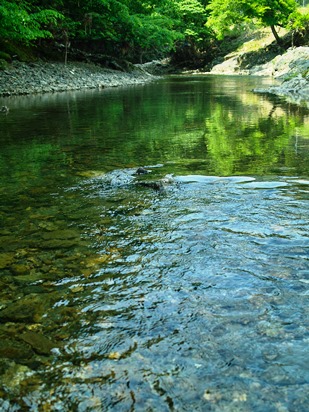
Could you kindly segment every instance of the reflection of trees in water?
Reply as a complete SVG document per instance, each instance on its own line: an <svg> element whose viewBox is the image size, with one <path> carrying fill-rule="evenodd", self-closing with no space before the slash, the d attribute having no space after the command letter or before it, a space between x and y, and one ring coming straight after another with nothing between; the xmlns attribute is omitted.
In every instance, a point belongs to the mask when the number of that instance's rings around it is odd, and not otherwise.
<svg viewBox="0 0 309 412"><path fill-rule="evenodd" d="M112 89L99 92L58 94L47 97L31 97L26 107L22 98L12 100L12 109L5 123L5 130L1 130L1 137L5 140L0 158L0 165L3 170L9 166L10 172L1 174L7 176L29 171L32 176L28 183L35 184L36 176L48 177L46 172L67 176L81 170L102 170L172 161L187 166L193 172L197 162L206 174L270 173L273 166L280 163L302 170L305 166L305 154L300 143L305 133L307 109L284 102L272 95L262 96L248 92L250 85L255 86L256 80L225 77L178 77L155 84L116 90ZM292 151L290 141L294 141L298 135L298 151Z"/></svg>
<svg viewBox="0 0 309 412"><path fill-rule="evenodd" d="M240 110L231 110L226 106L219 104L215 105L212 116L205 120L205 131L204 136L209 154L216 165L217 173L226 175L236 173L257 174L262 175L266 173L270 173L275 166L295 167L297 163L299 168L305 162L295 162L295 151L292 150L290 142L292 137L298 134L303 122L299 117L289 116L281 110L279 104L274 103L268 114L251 111L252 118L249 123L244 107Z"/></svg>

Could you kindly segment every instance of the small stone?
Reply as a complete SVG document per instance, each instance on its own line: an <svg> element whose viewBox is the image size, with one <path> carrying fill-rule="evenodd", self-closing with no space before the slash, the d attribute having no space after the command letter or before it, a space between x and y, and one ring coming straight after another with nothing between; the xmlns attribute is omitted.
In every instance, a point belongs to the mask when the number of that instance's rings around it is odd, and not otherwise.
<svg viewBox="0 0 309 412"><path fill-rule="evenodd" d="M82 286L75 286L71 288L71 290L73 293L77 293L83 291L84 289L84 287Z"/></svg>
<svg viewBox="0 0 309 412"><path fill-rule="evenodd" d="M112 352L108 354L108 359L115 360L119 360L121 358L121 354L118 352Z"/></svg>
<svg viewBox="0 0 309 412"><path fill-rule="evenodd" d="M222 397L222 396L219 392L208 389L204 392L203 398L208 401L213 402L218 402Z"/></svg>
<svg viewBox="0 0 309 412"><path fill-rule="evenodd" d="M25 264L15 264L11 266L11 270L13 274L18 275L24 275L30 272L31 268L29 265Z"/></svg>
<svg viewBox="0 0 309 412"><path fill-rule="evenodd" d="M139 167L136 171L137 176L138 175L145 174L149 173L149 171L143 167Z"/></svg>
<svg viewBox="0 0 309 412"><path fill-rule="evenodd" d="M106 254L102 254L101 256L96 256L88 258L86 262L85 261L87 269L88 268L94 268L98 267L102 264L109 260L110 256Z"/></svg>
<svg viewBox="0 0 309 412"><path fill-rule="evenodd" d="M243 402L247 401L247 394L245 393L234 392L233 395L233 401L236 402Z"/></svg>

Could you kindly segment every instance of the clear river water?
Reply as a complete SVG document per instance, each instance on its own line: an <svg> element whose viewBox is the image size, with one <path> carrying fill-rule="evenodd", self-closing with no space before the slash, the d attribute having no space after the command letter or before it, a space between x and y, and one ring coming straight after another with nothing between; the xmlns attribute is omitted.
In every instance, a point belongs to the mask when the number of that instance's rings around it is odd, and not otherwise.
<svg viewBox="0 0 309 412"><path fill-rule="evenodd" d="M254 94L251 89L269 84L272 80L242 76L171 76L146 85L94 91L2 98L11 110L0 118L0 411L69 411L162 412L166 411L265 412L308 412L309 405L309 113L307 108L290 104L276 97Z"/></svg>

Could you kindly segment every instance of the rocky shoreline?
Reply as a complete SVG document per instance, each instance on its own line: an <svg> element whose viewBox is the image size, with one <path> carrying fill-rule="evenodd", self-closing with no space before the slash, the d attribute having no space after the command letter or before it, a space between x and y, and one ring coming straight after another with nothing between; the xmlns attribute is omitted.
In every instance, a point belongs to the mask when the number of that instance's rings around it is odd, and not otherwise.
<svg viewBox="0 0 309 412"><path fill-rule="evenodd" d="M268 89L256 89L255 92L268 93L284 97L290 102L300 104L306 104L309 108L309 47L290 48L283 54L278 56L270 62L263 65L254 67L250 70L250 74L263 76L272 76L282 82L280 85L271 87Z"/></svg>
<svg viewBox="0 0 309 412"><path fill-rule="evenodd" d="M137 64L131 72L125 72L107 69L97 65L89 63L72 62L67 64L56 62L55 63L47 62L25 63L14 61L7 69L0 71L0 96L28 95L29 94L44 93L91 89L132 85L143 84L154 80L155 77Z"/></svg>
<svg viewBox="0 0 309 412"><path fill-rule="evenodd" d="M307 105L309 108L309 47L302 46L288 49L285 53L277 56L273 59L265 64L242 68L243 55L234 55L224 61L224 62L213 67L211 73L216 74L230 74L264 76L272 77L282 82L277 86L273 86L267 89L255 89L254 91L258 93L267 93L277 95L285 98L292 103Z"/></svg>

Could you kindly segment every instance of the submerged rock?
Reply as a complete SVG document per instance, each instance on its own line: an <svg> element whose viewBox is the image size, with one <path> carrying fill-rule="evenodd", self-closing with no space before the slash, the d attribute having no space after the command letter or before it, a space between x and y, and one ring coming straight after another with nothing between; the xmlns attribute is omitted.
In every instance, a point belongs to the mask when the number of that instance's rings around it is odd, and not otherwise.
<svg viewBox="0 0 309 412"><path fill-rule="evenodd" d="M16 364L15 362L7 361L5 367L6 365L6 369L5 373L1 376L1 383L7 388L14 393L18 394L20 390L20 386L24 380L30 376L33 372L30 368L24 365ZM5 409L8 410L10 409Z"/></svg>
<svg viewBox="0 0 309 412"><path fill-rule="evenodd" d="M14 259L14 254L12 253L0 253L0 269L3 269L9 266L13 263Z"/></svg>
<svg viewBox="0 0 309 412"><path fill-rule="evenodd" d="M136 183L141 186L150 188L156 190L163 190L164 188L164 186L162 182L160 181L143 181Z"/></svg>
<svg viewBox="0 0 309 412"><path fill-rule="evenodd" d="M130 184L134 181L135 177L135 174L136 170L134 169L120 169L118 170L114 170L105 174L105 175L100 178L101 182L108 185L117 187L124 186Z"/></svg>
<svg viewBox="0 0 309 412"><path fill-rule="evenodd" d="M3 358L18 360L30 359L32 357L33 353L29 346L29 345L19 342L14 339L5 338L1 337L0 342L0 357Z"/></svg>
<svg viewBox="0 0 309 412"><path fill-rule="evenodd" d="M15 275L25 275L29 273L31 269L31 266L27 264L17 263L18 264L13 264L11 267L11 272Z"/></svg>
<svg viewBox="0 0 309 412"><path fill-rule="evenodd" d="M140 167L137 169L135 174L140 175L144 174L148 174L149 173L149 169L148 171L147 169L143 167Z"/></svg>
<svg viewBox="0 0 309 412"><path fill-rule="evenodd" d="M148 187L151 188L155 190L161 191L167 188L169 185L174 183L175 182L173 177L171 176L173 175L166 175L166 176L158 180L148 180L136 182L138 183L136 184L144 187Z"/></svg>
<svg viewBox="0 0 309 412"><path fill-rule="evenodd" d="M115 170L107 173L100 179L103 184L109 185L115 187L120 187L129 185L133 185L145 187L160 191L165 189L170 184L174 183L173 175L167 175L162 178L154 180L149 180L147 175L152 171L145 167L140 167L137 169L125 169Z"/></svg>
<svg viewBox="0 0 309 412"><path fill-rule="evenodd" d="M52 349L56 347L57 347L57 345L49 340L48 338L41 334L33 331L25 331L20 337L20 339L27 343L32 347L35 352L41 355L48 355L50 354Z"/></svg>
<svg viewBox="0 0 309 412"><path fill-rule="evenodd" d="M4 309L0 311L0 321L25 322L35 322L39 318L40 318L44 309L44 303L48 303L44 297L34 294L30 294L12 303Z"/></svg>
<svg viewBox="0 0 309 412"><path fill-rule="evenodd" d="M41 237L45 240L49 241L50 240L56 240L54 239L62 240L66 240L75 238L79 238L80 236L78 232L72 229L65 229L63 230L55 230L47 232L41 234Z"/></svg>

